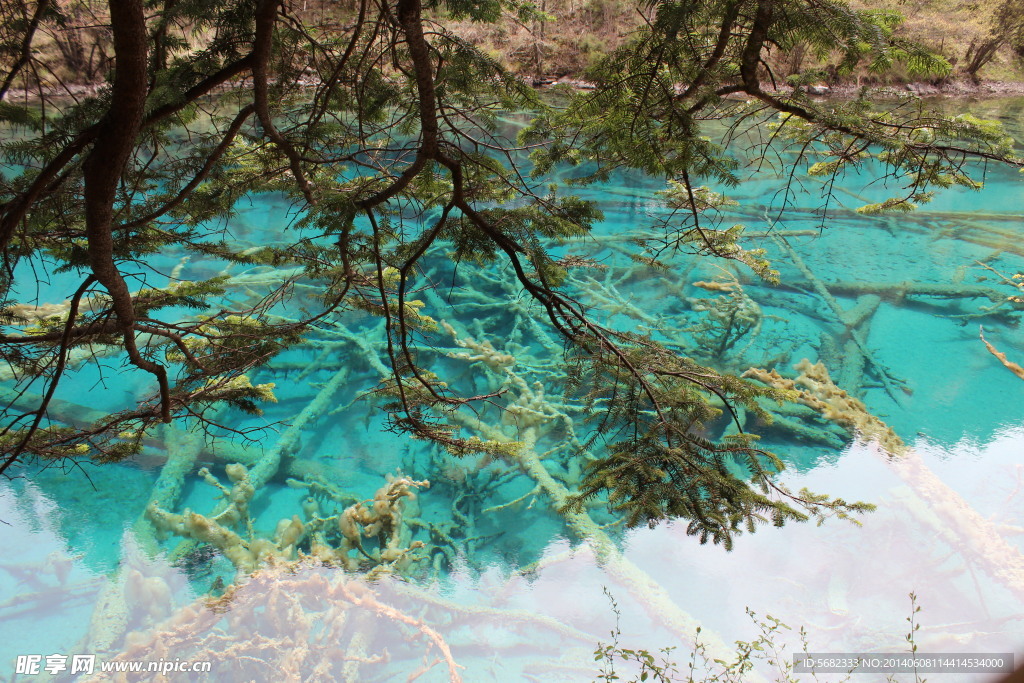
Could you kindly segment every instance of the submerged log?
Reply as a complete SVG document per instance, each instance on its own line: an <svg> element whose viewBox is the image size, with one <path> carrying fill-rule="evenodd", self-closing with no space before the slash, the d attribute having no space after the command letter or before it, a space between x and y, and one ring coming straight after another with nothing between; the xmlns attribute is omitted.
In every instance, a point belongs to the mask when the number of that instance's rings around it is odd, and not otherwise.
<svg viewBox="0 0 1024 683"><path fill-rule="evenodd" d="M839 435L812 425L800 420L777 414L772 416L772 423L766 426L763 430L782 432L795 439L803 442L820 444L837 450L842 448L846 443Z"/></svg>
<svg viewBox="0 0 1024 683"><path fill-rule="evenodd" d="M792 261L837 318L846 328L848 339L844 345L844 357L859 377L863 376L863 369L870 368L875 376L881 381L889 397L898 405L902 404L894 386L888 370L876 360L866 344L866 334L852 323L859 318L863 323L863 313L855 307L849 311L844 310L839 304L830 288L814 274L795 250L783 238L775 237L775 242L788 253ZM877 301L872 308L869 300L865 307L872 312L877 310Z"/></svg>
<svg viewBox="0 0 1024 683"><path fill-rule="evenodd" d="M588 543L605 572L618 581L648 613L656 621L674 635L685 642L692 642L700 623L691 615L680 608L666 590L646 572L623 555L607 532L585 512L566 512L563 516L569 528L577 538ZM513 458L525 474L535 481L557 511L564 506L571 494L565 485L555 479L545 466L536 448L540 433L537 425L533 424L520 430L518 441L521 445ZM485 439L503 443L514 442L500 428L485 423L476 416L460 412L455 412L450 415L451 420L479 434ZM700 636L710 658L725 661L732 658L732 651L721 638L706 629L701 629ZM748 680L762 680L758 676Z"/></svg>
<svg viewBox="0 0 1024 683"><path fill-rule="evenodd" d="M226 441L206 443L201 438L202 445L196 459L198 463L210 465L228 462L237 462L248 467L254 467L264 455L264 448ZM109 417L108 413L64 399L52 398L48 405L47 416L53 422L82 429L88 428ZM170 450L169 439L177 439L191 442L192 433L172 427L163 426L156 432L147 432L143 439L143 444L147 449L136 459L145 467L164 466ZM26 392L19 392L0 384L0 401L10 407L29 412L37 409L42 401L42 395ZM285 475L300 478L309 472L311 464L287 460L285 467Z"/></svg>
<svg viewBox="0 0 1024 683"><path fill-rule="evenodd" d="M862 385L866 368L866 360L863 354L858 353L857 345L853 337L858 334L861 339L866 340L869 336L870 323L881 302L881 298L873 294L867 294L858 298L854 307L845 311L842 320L846 327L846 338L843 344L842 362L839 377L839 384L847 389L851 394L861 395L863 389Z"/></svg>
<svg viewBox="0 0 1024 683"><path fill-rule="evenodd" d="M1001 536L996 525L976 511L955 491L944 483L924 462L920 454L914 449L905 445L890 427L867 411L863 403L851 398L831 381L822 365L811 365L805 358L796 368L802 372L795 381L782 378L776 373L753 368L744 374L778 389L796 391L801 402L816 409L827 419L835 422L850 430L851 434L874 443L874 451L910 488L935 515L934 531L952 547L959 549L966 558L1024 602L1024 555Z"/></svg>
<svg viewBox="0 0 1024 683"><path fill-rule="evenodd" d="M960 550L966 558L1013 593L1024 604L1024 557L1020 550L1007 542L994 524L979 513L961 496L942 481L924 462L920 454L913 448L900 457L887 457L883 451L878 452L892 469L913 491L916 496L925 502L940 522L933 530L952 547Z"/></svg>
<svg viewBox="0 0 1024 683"><path fill-rule="evenodd" d="M1024 306L1010 301L1007 294L993 287L974 285L932 283L912 282L908 281L891 283L836 281L826 285L831 292L841 296L859 296L867 294L876 295L888 301L899 301L911 296L957 299L970 298L986 298L997 304L1010 303L1016 310L1024 310Z"/></svg>
<svg viewBox="0 0 1024 683"><path fill-rule="evenodd" d="M289 427L285 429L278 441L273 447L262 452L256 461L248 470L248 481L257 491L278 474L283 459L294 455L300 448L302 431L316 421L331 408L334 397L348 381L349 375L348 368L343 367L326 383L308 405L302 410ZM179 544L171 554L172 559L176 559L191 551L198 543L193 539L187 539ZM229 507L229 501L222 501L214 510L210 517L217 517Z"/></svg>
<svg viewBox="0 0 1024 683"><path fill-rule="evenodd" d="M69 401L54 397L49 402L47 409L47 416L53 420L77 428L84 429L106 418L108 414L102 411ZM6 408L13 408L29 413L37 410L44 400L43 396L34 393L18 391L9 387L0 385L0 401Z"/></svg>

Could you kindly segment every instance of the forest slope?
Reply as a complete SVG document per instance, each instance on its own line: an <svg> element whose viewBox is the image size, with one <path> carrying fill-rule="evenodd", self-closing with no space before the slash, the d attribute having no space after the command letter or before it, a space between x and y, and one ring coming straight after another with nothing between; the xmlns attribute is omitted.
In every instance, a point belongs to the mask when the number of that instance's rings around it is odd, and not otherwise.
<svg viewBox="0 0 1024 683"><path fill-rule="evenodd" d="M538 7L548 20L523 22L509 15L493 25L441 19L446 25L519 74L542 83L560 79L585 79L587 67L620 44L644 19L634 3L624 0L540 0ZM894 35L917 41L948 60L952 68L948 77L931 79L937 84L974 83L978 80L1024 82L1024 0L858 0L853 7L894 14L897 24ZM922 80L898 63L884 74L870 73L865 67L848 74L837 74L832 56L810 54L805 44L799 44L788 50L775 50L768 63L781 83L792 76L820 71L821 81L833 86L905 84Z"/></svg>
<svg viewBox="0 0 1024 683"><path fill-rule="evenodd" d="M541 85L557 81L586 81L588 68L617 47L643 22L651 6L620 0L540 0L517 14L505 8L503 16L491 23L455 18L441 10L427 10L427 17L481 48L486 54L526 80ZM892 14L893 36L915 40L948 60L951 72L926 78L930 86L941 85L955 93L976 88L979 81L999 83L988 91L1018 92L1024 89L1024 0L854 0L853 7ZM101 84L113 53L105 2L96 0L50 2L48 12L57 12L56 18L43 21L32 47L34 68L22 70L22 78L39 79L49 88L74 90ZM779 86L796 77L840 89L868 85L901 85L923 81L898 62L882 73L871 73L864 65L847 74L837 72L838 56L813 54L804 43L770 49L766 62ZM304 0L288 10L321 23L326 19L343 32L357 13L356 4ZM0 8L0 33L14 31L33 20L32 3L1 3ZM7 54L0 53L0 63L15 59L19 41L8 35L0 44L8 46ZM36 83L11 83L9 96Z"/></svg>

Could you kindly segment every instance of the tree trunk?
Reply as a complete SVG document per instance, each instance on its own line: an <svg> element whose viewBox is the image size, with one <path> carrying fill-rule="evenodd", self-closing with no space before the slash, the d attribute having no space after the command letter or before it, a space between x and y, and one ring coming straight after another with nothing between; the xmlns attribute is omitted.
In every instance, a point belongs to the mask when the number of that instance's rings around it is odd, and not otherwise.
<svg viewBox="0 0 1024 683"><path fill-rule="evenodd" d="M109 4L113 30L116 68L110 107L102 121L92 149L83 163L86 230L90 263L94 273L115 299L115 309L122 324L132 325L134 317L130 307L124 310L116 301L118 294L131 300L129 292L113 261L113 240L112 233L113 207L118 183L132 151L141 125L147 93L147 32L141 0L112 0Z"/></svg>
<svg viewBox="0 0 1024 683"><path fill-rule="evenodd" d="M141 356L135 340L135 314L131 293L114 261L114 242L112 233L113 207L119 182L132 153L142 123L148 91L148 35L142 0L111 0L109 4L110 17L114 40L115 72L110 107L100 124L92 149L83 162L85 215L89 262L97 279L109 292L128 355L132 364L155 375L159 382L164 422L170 421L170 398L165 368Z"/></svg>

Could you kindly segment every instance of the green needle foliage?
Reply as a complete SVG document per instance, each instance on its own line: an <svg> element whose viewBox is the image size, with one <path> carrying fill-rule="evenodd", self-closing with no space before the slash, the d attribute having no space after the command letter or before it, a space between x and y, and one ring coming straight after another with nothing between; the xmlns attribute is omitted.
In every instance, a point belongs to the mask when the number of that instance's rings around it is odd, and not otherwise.
<svg viewBox="0 0 1024 683"><path fill-rule="evenodd" d="M209 408L226 402L251 412L274 395L268 385L253 386L246 374L299 341L304 332L340 311L361 310L383 318L390 376L377 388L396 430L440 443L456 454L502 450L499 445L458 433L445 417L481 396L466 395L423 363L415 350L441 334L414 294L425 282L424 260L442 253L453 278L461 262L507 267L565 345L569 390L599 406L594 433L608 448L588 469L571 509L600 494L633 525L682 516L700 539L731 544L734 534L758 525L859 511L865 507L780 487L773 479L782 463L743 432L717 440L707 437L707 423L738 405L760 413L758 398L782 396L682 357L646 336L612 330L595 322L566 286L569 269L586 265L559 257L559 246L587 236L601 213L570 191L627 167L666 179L659 236L637 243L637 261L666 268L678 252L739 261L768 279L775 276L761 254L740 248L743 226L720 224L727 198L708 184L726 188L738 182L737 161L725 151L731 137L771 120L769 143L793 148L792 171L813 161L812 173L832 178L860 164L880 164L895 196L864 211L903 210L928 199L933 188L974 184L967 167L974 158L1020 164L998 125L964 116L943 119L909 100L880 110L864 100L819 105L800 90L781 95L765 62L769 53L804 43L843 71L864 64L881 71L896 63L920 72L944 73L947 63L894 37L895 16L817 0L716 0L641 2L644 26L589 74L597 88L553 105L433 18L443 15L489 23L510 12L524 21L539 17L532 4L513 0L358 0L352 5L286 0L128 0L63 3L41 0L7 8L0 32L0 152L1 370L25 392L7 405L0 428L1 473L27 458L116 460L135 454L153 425L174 420L207 421ZM151 378L153 394L93 425L51 424L46 409L63 378L111 353L130 370ZM168 252L263 268L274 294L254 297L244 276L171 283L151 263ZM242 197L273 193L288 203L289 217L269 244L239 246L224 230ZM40 309L33 285L37 273L61 273L79 283L66 305ZM62 86L86 64L107 82L88 97ZM542 177L557 164L586 165L585 172L557 188ZM516 141L503 134L500 116L527 111L532 118ZM706 125L729 120L726 139L711 140Z"/></svg>

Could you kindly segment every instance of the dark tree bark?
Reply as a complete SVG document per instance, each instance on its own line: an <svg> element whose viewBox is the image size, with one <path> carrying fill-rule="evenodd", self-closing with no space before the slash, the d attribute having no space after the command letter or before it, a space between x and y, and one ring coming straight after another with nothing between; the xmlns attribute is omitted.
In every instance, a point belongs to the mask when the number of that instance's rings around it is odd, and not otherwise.
<svg viewBox="0 0 1024 683"><path fill-rule="evenodd" d="M83 163L86 230L90 266L96 278L109 292L128 356L133 365L156 375L160 386L163 420L170 422L170 399L166 370L158 364L142 357L135 340L135 313L131 293L114 261L113 208L119 181L129 160L142 124L148 91L148 35L142 0L111 0L109 6L114 42L116 68L109 109L101 122L92 148Z"/></svg>

